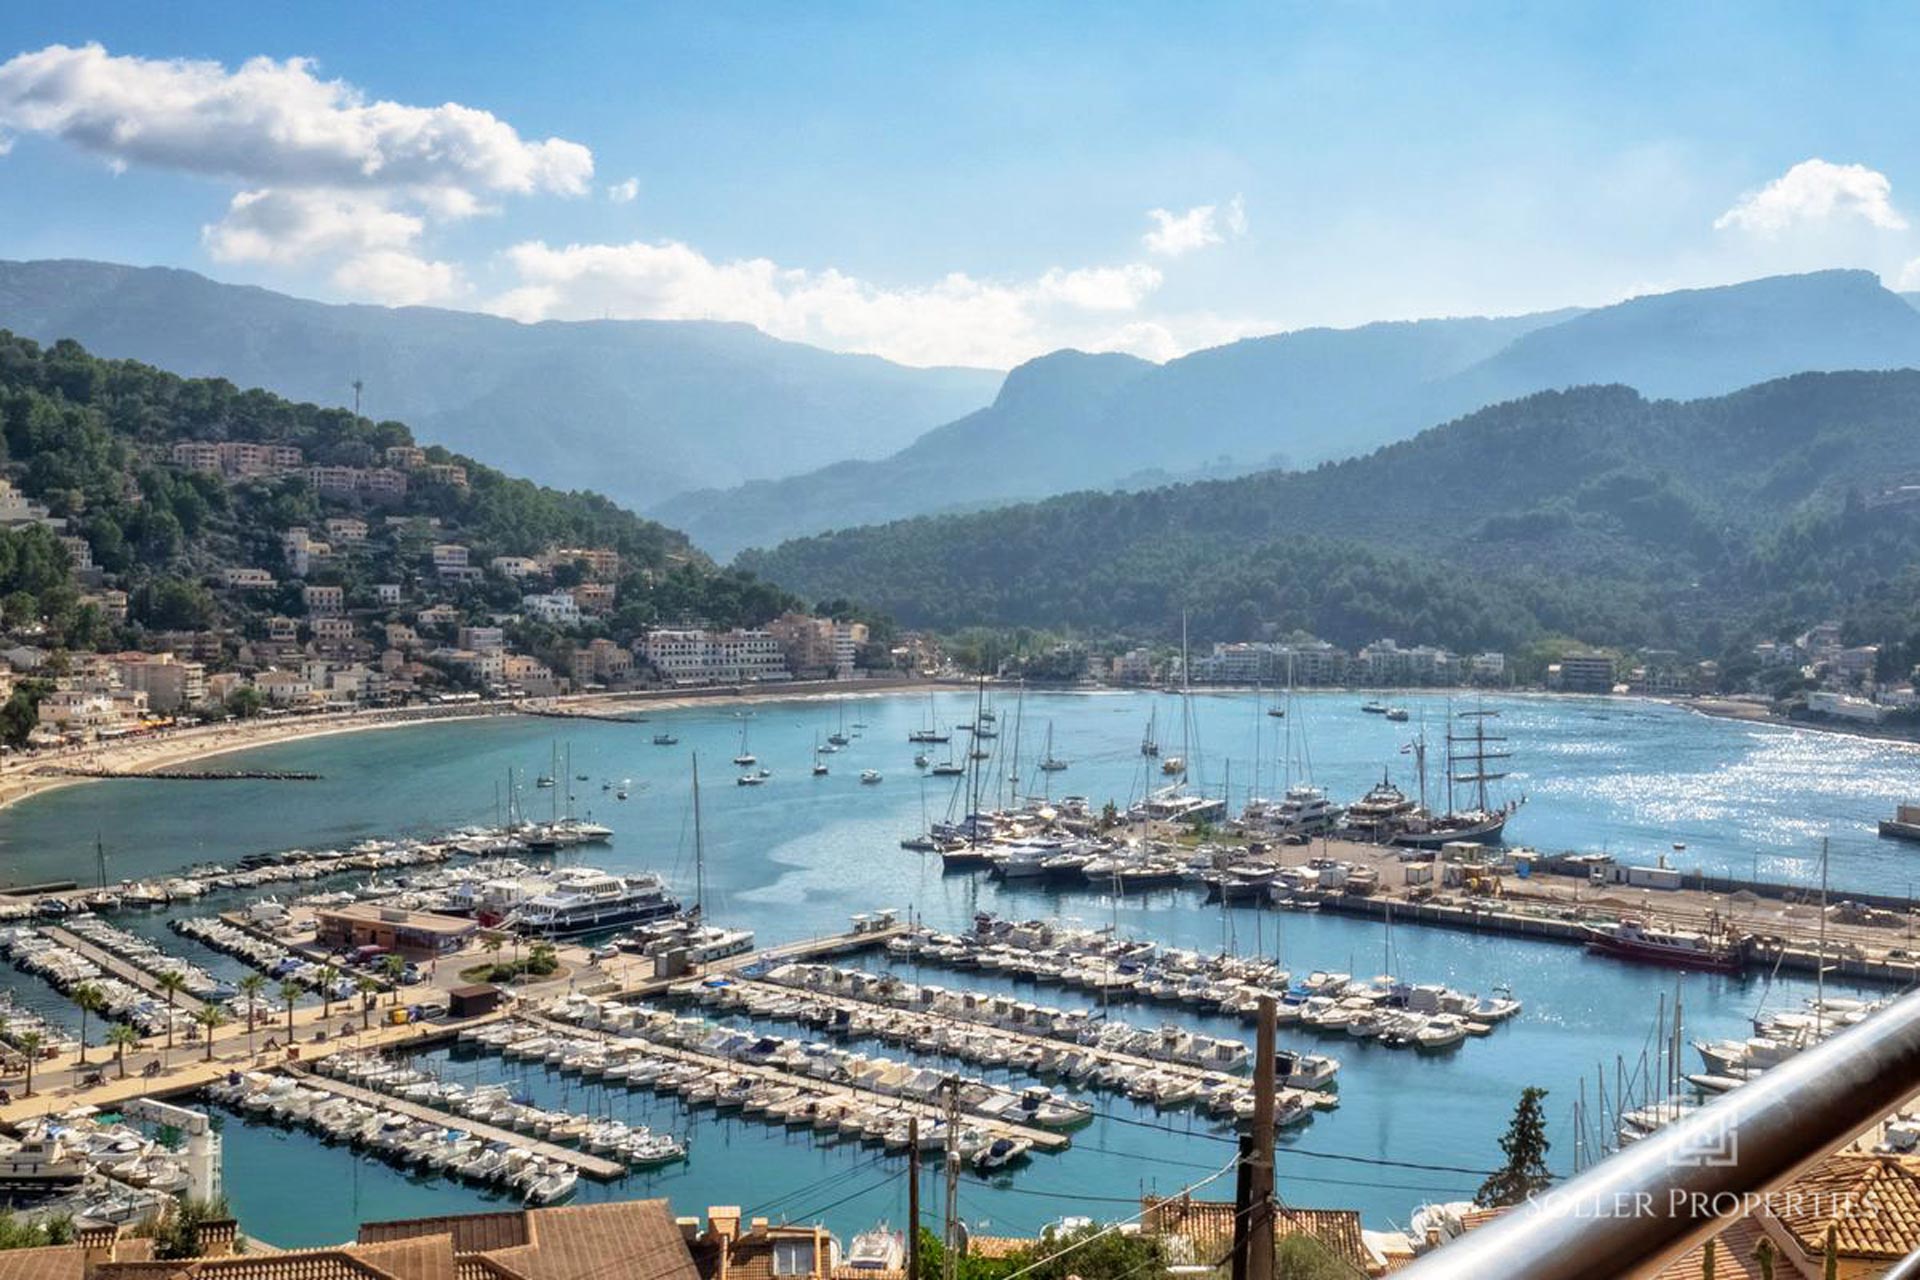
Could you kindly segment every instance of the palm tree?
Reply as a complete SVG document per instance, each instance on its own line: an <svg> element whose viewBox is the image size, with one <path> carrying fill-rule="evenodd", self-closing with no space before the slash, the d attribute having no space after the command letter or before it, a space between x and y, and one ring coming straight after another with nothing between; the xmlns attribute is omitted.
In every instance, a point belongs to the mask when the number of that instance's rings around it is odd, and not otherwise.
<svg viewBox="0 0 1920 1280"><path fill-rule="evenodd" d="M333 1000L333 991L340 978L340 970L332 964L321 965L316 976L323 998L323 1022L330 1017L331 1004Z"/></svg>
<svg viewBox="0 0 1920 1280"><path fill-rule="evenodd" d="M205 1059L210 1062L213 1058L214 1032L228 1021L224 1010L217 1005L209 1004L203 1006L194 1014L194 1019L204 1031L205 1047Z"/></svg>
<svg viewBox="0 0 1920 1280"><path fill-rule="evenodd" d="M266 976L256 973L248 973L237 982L237 989L246 1002L247 1014L248 1056L253 1057L254 1034L256 1019L257 1005L267 984Z"/></svg>
<svg viewBox="0 0 1920 1280"><path fill-rule="evenodd" d="M371 998L379 989L379 983L369 975L363 974L356 977L354 985L357 993L361 998L363 1031L370 1029L370 1017L374 1002Z"/></svg>
<svg viewBox="0 0 1920 1280"><path fill-rule="evenodd" d="M24 1096L29 1097L33 1096L32 1084L34 1063L43 1044L42 1034L36 1031L26 1031L18 1037L16 1043L25 1059Z"/></svg>
<svg viewBox="0 0 1920 1280"><path fill-rule="evenodd" d="M184 975L178 971L171 970L157 975L156 984L165 995L168 1011L168 1018L166 1047L169 1053L174 1046L174 1013L177 996L186 989L186 981Z"/></svg>
<svg viewBox="0 0 1920 1280"><path fill-rule="evenodd" d="M115 1023L108 1028L106 1035L107 1042L114 1047L116 1064L120 1078L124 1079L126 1075L125 1055L128 1049L139 1044L139 1032L129 1024Z"/></svg>
<svg viewBox="0 0 1920 1280"><path fill-rule="evenodd" d="M401 983L406 967L406 960L397 953L388 953L381 958L381 966L392 992L391 1003L397 1007Z"/></svg>
<svg viewBox="0 0 1920 1280"><path fill-rule="evenodd" d="M487 937L482 946L490 956L490 965L497 969L499 963L498 957L503 945L502 940L498 935Z"/></svg>
<svg viewBox="0 0 1920 1280"><path fill-rule="evenodd" d="M70 994L70 998L80 1011L80 1022L79 1053L76 1066L86 1066L87 1024L89 1015L101 1010L104 1003L99 986L89 982L82 982Z"/></svg>
<svg viewBox="0 0 1920 1280"><path fill-rule="evenodd" d="M285 980L280 984L279 994L286 1007L287 1021L287 1043L291 1045L294 1039L294 1006L301 993L300 985L291 980Z"/></svg>

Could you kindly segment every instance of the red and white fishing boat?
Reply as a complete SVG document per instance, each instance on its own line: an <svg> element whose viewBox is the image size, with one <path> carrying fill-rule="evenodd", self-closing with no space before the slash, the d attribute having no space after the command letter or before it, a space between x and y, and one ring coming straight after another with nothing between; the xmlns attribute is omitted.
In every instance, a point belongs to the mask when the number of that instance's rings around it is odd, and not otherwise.
<svg viewBox="0 0 1920 1280"><path fill-rule="evenodd" d="M1588 925L1585 930L1588 950L1630 961L1657 964L1700 972L1738 973L1746 964L1748 940L1745 936L1650 927L1637 918L1625 918L1609 926Z"/></svg>

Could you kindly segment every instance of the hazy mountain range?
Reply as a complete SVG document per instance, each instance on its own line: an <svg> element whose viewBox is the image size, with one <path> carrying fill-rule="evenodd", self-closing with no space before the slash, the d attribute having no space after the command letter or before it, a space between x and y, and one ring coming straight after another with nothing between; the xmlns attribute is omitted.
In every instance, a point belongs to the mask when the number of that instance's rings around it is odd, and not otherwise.
<svg viewBox="0 0 1920 1280"><path fill-rule="evenodd" d="M1920 476L1920 371L1802 374L1714 398L1653 401L1624 386L1589 386L1504 402L1337 465L1129 493L1084 492L968 515L925 517L807 538L739 557L737 564L809 598L856 593L909 625L1066 627L1167 637L1190 609L1197 638L1243 638L1298 627L1347 644L1380 637L1513 647L1553 631L1595 642L1660 644L1719 653L1716 639L1870 606L1911 610L1920 563L1920 504L1896 500L1895 486Z"/></svg>
<svg viewBox="0 0 1920 1280"><path fill-rule="evenodd" d="M326 404L348 404L359 378L369 416L404 420L428 437L551 485L596 489L686 532L717 557L799 536L931 513L962 512L1084 489L1133 489L1282 468L1304 469L1365 453L1466 412L1545 389L1621 383L1651 398L1711 396L1795 372L1920 366L1920 310L1865 271L1831 271L1642 297L1605 308L1299 330L1207 349L1158 366L1126 355L1055 351L1012 370L920 369L778 341L744 325L697 322L516 322L471 312L321 304L177 271L76 261L0 263L0 326L43 341L72 336L94 350Z"/></svg>
<svg viewBox="0 0 1920 1280"><path fill-rule="evenodd" d="M350 405L354 380L364 383L364 410L372 418L403 420L424 436L551 486L595 489L631 506L647 506L685 489L790 474L829 460L888 455L926 431L988 403L1002 380L995 370L907 368L875 357L839 354L774 339L744 324L630 321L520 323L474 312L316 303L257 288L221 284L187 271L67 260L0 263L0 327L43 342L72 337L100 356L138 359L187 376L214 376L324 405Z"/></svg>
<svg viewBox="0 0 1920 1280"><path fill-rule="evenodd" d="M1473 409L1548 389L1618 382L1655 398L1707 397L1801 371L1899 368L1920 365L1920 310L1865 271L1830 271L1643 297L1611 306L1498 319L1447 319L1308 330L1246 340L1155 366L1123 357L1055 353L1013 370L993 405L928 433L888 459L835 464L804 475L712 493L687 493L650 512L717 556L791 537L927 513L970 509L1081 489L1132 487L1201 472L1308 466L1357 455Z"/></svg>

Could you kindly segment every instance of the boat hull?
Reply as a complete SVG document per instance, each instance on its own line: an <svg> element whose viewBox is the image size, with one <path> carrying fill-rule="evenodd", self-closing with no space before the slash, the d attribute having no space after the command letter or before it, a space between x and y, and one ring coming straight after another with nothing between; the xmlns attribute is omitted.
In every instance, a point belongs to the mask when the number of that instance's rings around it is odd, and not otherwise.
<svg viewBox="0 0 1920 1280"><path fill-rule="evenodd" d="M1635 963L1656 965L1699 972L1737 974L1745 968L1745 955L1737 949L1723 949L1707 952L1631 939L1624 939L1608 934L1589 931L1585 946L1591 952Z"/></svg>

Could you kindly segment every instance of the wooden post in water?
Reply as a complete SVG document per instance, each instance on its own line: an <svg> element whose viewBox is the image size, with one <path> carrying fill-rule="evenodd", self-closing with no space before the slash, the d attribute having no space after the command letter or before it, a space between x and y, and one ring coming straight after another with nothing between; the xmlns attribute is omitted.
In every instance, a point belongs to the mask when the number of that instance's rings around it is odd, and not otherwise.
<svg viewBox="0 0 1920 1280"><path fill-rule="evenodd" d="M1276 1099L1276 1006L1272 995L1262 995L1258 1007L1257 1056L1254 1083L1255 1092L1252 1141L1253 1155L1248 1167L1247 1254L1244 1280L1275 1280L1276 1246L1273 1212L1275 1187L1274 1158Z"/></svg>

